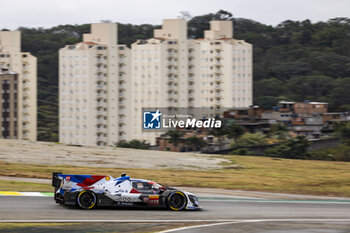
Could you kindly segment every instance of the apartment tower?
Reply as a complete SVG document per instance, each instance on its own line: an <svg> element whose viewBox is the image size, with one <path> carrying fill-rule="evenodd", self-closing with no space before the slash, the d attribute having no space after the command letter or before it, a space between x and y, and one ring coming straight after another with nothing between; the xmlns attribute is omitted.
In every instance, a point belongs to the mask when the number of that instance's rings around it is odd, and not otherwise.
<svg viewBox="0 0 350 233"><path fill-rule="evenodd" d="M17 119L18 109L18 75L14 72L7 68L0 68L0 94L1 92L0 99L0 121L1 131L0 138L10 139L14 139L18 137L18 123Z"/></svg>
<svg viewBox="0 0 350 233"><path fill-rule="evenodd" d="M154 144L157 133L142 132L142 108L146 107L175 109L180 108L205 108L211 110L210 117L221 115L225 108L246 107L252 104L252 45L242 40L233 39L233 26L231 21L211 21L209 30L204 31L204 39L187 39L187 22L183 19L165 19L161 29L154 30L154 37L146 40L138 40L132 44L130 49L123 45L117 45L117 25L112 23L91 24L91 33L83 35L83 42L73 45L68 45L59 51L60 100L60 142L69 144L88 145L110 145L124 139L129 140L135 139L144 140Z"/></svg>
<svg viewBox="0 0 350 233"><path fill-rule="evenodd" d="M6 138L21 139L35 141L37 140L37 58L26 52L21 52L21 35L19 31L0 31L0 54L1 84L2 105L1 112L3 115L2 123L11 127L2 126L2 136L6 130L11 134L5 133L7 135L1 137Z"/></svg>
<svg viewBox="0 0 350 233"><path fill-rule="evenodd" d="M91 33L83 35L83 41L74 45L68 45L59 50L59 133L59 141L66 144L87 145L111 145L125 138L130 122L126 120L129 115L131 97L127 98L130 93L130 75L129 71L130 57L130 49L124 45L117 45L117 24L113 23L95 23L91 25Z"/></svg>
<svg viewBox="0 0 350 233"><path fill-rule="evenodd" d="M208 116L220 116L225 108L242 107L247 107L252 104L252 45L242 40L233 39L233 28L232 21L210 21L210 30L204 31L204 38L196 39L187 39L187 22L183 19L165 19L161 29L154 30L154 37L147 40L139 40L132 44L131 49L131 92L128 96L132 98L131 105L132 132L127 139L136 139L145 140L153 144L158 133L142 132L142 107L167 108L206 108L209 112Z"/></svg>

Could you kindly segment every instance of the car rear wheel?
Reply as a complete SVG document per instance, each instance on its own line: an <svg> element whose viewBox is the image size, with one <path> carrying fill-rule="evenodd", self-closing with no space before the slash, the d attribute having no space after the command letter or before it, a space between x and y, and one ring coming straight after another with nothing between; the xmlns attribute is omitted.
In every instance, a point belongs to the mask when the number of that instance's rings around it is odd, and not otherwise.
<svg viewBox="0 0 350 233"><path fill-rule="evenodd" d="M95 193L94 193L90 191L85 190L85 191L80 192L77 198L77 203L81 208L86 209L91 209L96 205L97 199Z"/></svg>
<svg viewBox="0 0 350 233"><path fill-rule="evenodd" d="M184 193L180 192L181 191L177 191L172 193L168 196L167 202L168 206L171 210L177 211L181 210L185 208L187 204L187 199Z"/></svg>

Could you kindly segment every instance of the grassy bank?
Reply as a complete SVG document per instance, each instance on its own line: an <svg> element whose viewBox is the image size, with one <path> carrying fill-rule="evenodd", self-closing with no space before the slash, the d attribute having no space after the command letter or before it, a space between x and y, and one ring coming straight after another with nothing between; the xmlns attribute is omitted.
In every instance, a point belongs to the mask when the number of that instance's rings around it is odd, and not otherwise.
<svg viewBox="0 0 350 233"><path fill-rule="evenodd" d="M135 169L109 168L75 167L62 165L58 166L37 165L29 164L17 164L0 162L0 175L5 176L30 177L33 178L51 178L51 172L56 171L60 171L64 173L79 174L108 174L115 177L119 176L121 172L126 172L133 177L151 179L156 181L165 185L178 186L204 187L263 191L322 195L345 196L350 197L350 163L342 162L299 160L280 159L264 157L244 156L224 156L230 160L230 163L224 164L225 169L206 171L180 170L159 169L161 170ZM19 185L20 182L0 182L0 190L14 190L19 191L24 189L28 191L50 191L53 189L48 185L42 184L33 186L29 185Z"/></svg>

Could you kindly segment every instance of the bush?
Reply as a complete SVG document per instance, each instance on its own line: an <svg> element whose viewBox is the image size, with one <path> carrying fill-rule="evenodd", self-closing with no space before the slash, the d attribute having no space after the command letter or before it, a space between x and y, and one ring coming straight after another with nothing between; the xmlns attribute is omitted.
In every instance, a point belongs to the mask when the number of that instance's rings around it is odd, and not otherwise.
<svg viewBox="0 0 350 233"><path fill-rule="evenodd" d="M295 138L286 140L285 142L280 145L276 146L265 151L265 155L270 156L283 158L300 159L307 159L311 157L311 155L307 150L307 149L310 144L310 142L303 136L298 136Z"/></svg>
<svg viewBox="0 0 350 233"><path fill-rule="evenodd" d="M310 157L307 159L316 160L333 161L335 161L336 160L333 155L329 150L322 150L320 151L316 151L310 152Z"/></svg>
<svg viewBox="0 0 350 233"><path fill-rule="evenodd" d="M235 147L240 146L240 147L249 146L253 146L264 145L268 144L268 142L266 138L266 136L261 133L254 133L256 134L250 133L245 133L237 140L236 144L235 142L231 143L231 147Z"/></svg>
<svg viewBox="0 0 350 233"><path fill-rule="evenodd" d="M346 161L350 162L350 146L344 145L339 145L334 151L333 156L336 161Z"/></svg>
<svg viewBox="0 0 350 233"><path fill-rule="evenodd" d="M341 139L342 143L348 146L350 146L350 121L349 123L340 125L336 128L336 132L339 136Z"/></svg>
<svg viewBox="0 0 350 233"><path fill-rule="evenodd" d="M237 149L231 152L233 155L250 155L249 150L246 148L240 148L238 149Z"/></svg>
<svg viewBox="0 0 350 233"><path fill-rule="evenodd" d="M143 149L148 149L148 142L147 144L145 140L142 140L144 141L134 139L134 140L129 141L129 142L125 140L122 140L115 144L118 147L126 148Z"/></svg>

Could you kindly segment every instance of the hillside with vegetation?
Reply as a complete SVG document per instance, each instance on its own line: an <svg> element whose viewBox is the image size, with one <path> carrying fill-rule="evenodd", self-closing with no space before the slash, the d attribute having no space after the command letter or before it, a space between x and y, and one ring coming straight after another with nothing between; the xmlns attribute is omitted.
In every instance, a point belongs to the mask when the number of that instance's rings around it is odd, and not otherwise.
<svg viewBox="0 0 350 233"><path fill-rule="evenodd" d="M232 20L234 24L234 38L242 39L254 45L254 104L267 108L274 106L278 100L288 100L299 101L308 100L329 102L330 111L350 111L350 95L348 95L350 88L350 18L339 18L331 19L326 22L319 22L313 23L309 20L299 21L285 21L276 26L269 26L249 19L235 18L229 12L220 11L216 13L203 15L190 18L188 22L188 34L190 38L203 38L203 31L209 29L209 21L215 19ZM18 28L22 33L22 51L29 51L38 58L38 140L49 141L58 141L58 50L68 44L73 44L81 41L82 34L90 32L89 25L62 25L48 29L38 28ZM118 29L119 43L129 45L139 39L143 39L152 37L154 29L161 26L145 24L141 25L119 24Z"/></svg>

